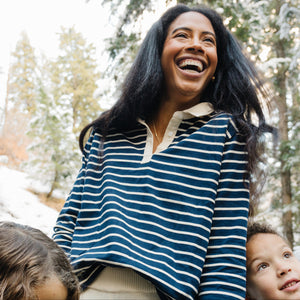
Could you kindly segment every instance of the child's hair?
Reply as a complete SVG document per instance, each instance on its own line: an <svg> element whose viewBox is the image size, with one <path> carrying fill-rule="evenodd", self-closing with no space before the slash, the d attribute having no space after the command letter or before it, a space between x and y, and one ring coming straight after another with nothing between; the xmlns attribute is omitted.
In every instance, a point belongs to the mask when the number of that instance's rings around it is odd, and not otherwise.
<svg viewBox="0 0 300 300"><path fill-rule="evenodd" d="M291 246L289 242L280 234L270 225L265 223L261 223L252 221L253 222L249 222L247 230L247 242L249 242L252 237L257 234L274 234L279 236L290 246Z"/></svg>
<svg viewBox="0 0 300 300"><path fill-rule="evenodd" d="M0 222L0 300L9 299L19 299L28 300L37 299L34 290L44 284L46 280L55 275L67 289L67 300L79 300L79 284L66 255L63 251L54 241L41 231L32 227L18 224L11 222Z"/></svg>

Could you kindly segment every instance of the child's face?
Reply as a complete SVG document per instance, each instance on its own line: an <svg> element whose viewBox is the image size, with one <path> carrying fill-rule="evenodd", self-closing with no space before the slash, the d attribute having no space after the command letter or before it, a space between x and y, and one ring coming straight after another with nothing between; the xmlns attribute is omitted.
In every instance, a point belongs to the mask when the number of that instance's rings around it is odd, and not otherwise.
<svg viewBox="0 0 300 300"><path fill-rule="evenodd" d="M247 243L247 291L251 299L260 300L278 299L292 300L290 299L300 300L300 263L294 255L292 251L285 241L280 236L273 234L260 233L253 236Z"/></svg>
<svg viewBox="0 0 300 300"><path fill-rule="evenodd" d="M39 300L66 300L68 295L68 293L67 289L56 276L53 276L46 280L44 284L36 289L36 295Z"/></svg>

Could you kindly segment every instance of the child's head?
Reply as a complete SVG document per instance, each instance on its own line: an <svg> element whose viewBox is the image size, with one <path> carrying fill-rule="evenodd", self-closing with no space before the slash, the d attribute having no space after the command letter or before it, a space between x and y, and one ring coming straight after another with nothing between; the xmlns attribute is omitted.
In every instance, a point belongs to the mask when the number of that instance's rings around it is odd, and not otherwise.
<svg viewBox="0 0 300 300"><path fill-rule="evenodd" d="M294 255L288 242L284 239L274 230L268 225L256 223L253 223L248 225L247 244L247 299L252 300L263 300L276 299L281 300L300 299L300 263Z"/></svg>
<svg viewBox="0 0 300 300"><path fill-rule="evenodd" d="M40 230L10 222L0 222L0 300L9 299L17 299L30 300L34 299L45 300L79 300L79 285L77 279L72 270L72 268L63 250L52 240Z"/></svg>

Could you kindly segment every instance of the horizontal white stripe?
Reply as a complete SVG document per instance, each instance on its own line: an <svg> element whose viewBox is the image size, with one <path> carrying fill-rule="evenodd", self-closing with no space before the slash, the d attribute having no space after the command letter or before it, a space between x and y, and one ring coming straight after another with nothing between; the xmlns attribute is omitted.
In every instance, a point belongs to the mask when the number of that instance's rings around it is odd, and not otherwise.
<svg viewBox="0 0 300 300"><path fill-rule="evenodd" d="M199 228L201 228L205 231L210 232L210 231L207 227L200 224L190 222L182 221L177 220L179 219L174 219L163 217L163 216L153 212L136 209L130 208L123 205L116 201L111 200L106 202L105 203L101 208L101 210L105 210L105 206L112 204L120 207L124 209L124 211L130 211L135 213L135 214L143 216L144 215L149 215L162 220L171 224L179 225L178 224ZM123 215L127 217L127 218L135 221L139 223L147 224L156 227L161 228L167 231L176 233L189 235L190 234L186 231L172 230L168 227L163 226L155 222L151 222L146 220L142 222L140 218L136 218L130 217L126 214ZM210 219L201 215L202 216L198 215L197 219L205 219L211 223ZM93 212L96 210L93 208L91 209L81 209L82 212L89 212L89 211ZM115 209L109 209L105 211L114 211L119 212L118 210L114 208ZM105 195L106 198L109 195ZM194 236L194 233L190 235ZM101 218L103 217L101 214ZM230 227L231 229L234 227Z"/></svg>
<svg viewBox="0 0 300 300"><path fill-rule="evenodd" d="M167 177L167 175L171 175L176 176L179 178L187 179L188 178L199 181L200 180L204 182L212 182L218 185L218 181L214 180L213 178L209 178L203 177L204 178L199 178L199 176L194 176L186 174L184 174L181 172L173 172L168 170L164 170L160 168L154 168L150 166L147 166L143 167L139 167L138 170L141 171L151 171L162 175L162 177ZM112 174L116 176L123 176L125 177L129 175L125 174L119 174L110 172L106 172L105 173L106 169L117 170L124 170L128 172L132 171L136 172L137 168L124 167L118 166L119 167L111 166L105 166L101 171L91 170L88 171L92 172L96 174L101 174L103 171L103 173ZM142 177L145 175L142 175L138 176L132 176L130 177L138 178ZM95 178L92 180L98 181L102 180L99 178ZM238 182L243 182L243 179L239 180L236 181ZM229 181L229 179L223 179L224 181L227 180ZM84 175L83 179L87 178ZM176 181L172 181L170 182L174 182Z"/></svg>
<svg viewBox="0 0 300 300"><path fill-rule="evenodd" d="M230 248L239 249L245 251L246 251L246 247L244 246L235 245L229 244L230 245L224 244L220 245L208 246L208 249L225 249Z"/></svg>
<svg viewBox="0 0 300 300"><path fill-rule="evenodd" d="M183 244L191 246L199 249L203 251L206 251L206 249L195 243L186 241L168 238L167 236L161 234L154 231L143 229L130 225L122 219L115 217L109 217L111 218L107 218L102 222L99 224L101 225L106 221L110 219L114 219L125 224L130 228L143 233L157 236L163 240L176 244ZM85 221L98 220L98 218L78 218L78 221ZM196 234L195 235L189 234L192 236L197 237L207 242L207 238L200 236ZM118 212L122 215L127 219L130 219L137 220L133 218L130 218L124 214L120 212ZM171 233L172 232L178 233L178 231L168 229ZM83 237L88 236L91 234L84 234L79 236ZM108 211L115 211L112 209ZM153 224L155 224L152 222L148 222ZM79 228L81 227L77 227L77 231ZM179 233L182 234L182 232ZM143 223L145 222L140 222Z"/></svg>
<svg viewBox="0 0 300 300"><path fill-rule="evenodd" d="M239 236L235 235L228 235L226 236L210 236L210 240L225 239L233 238L234 239L242 240L246 241L246 237Z"/></svg>
<svg viewBox="0 0 300 300"><path fill-rule="evenodd" d="M203 268L208 267L216 267L221 266L221 267L225 266L235 269L240 269L244 271L246 271L246 267L240 266L235 264L223 263L214 263L212 264L205 264L203 267Z"/></svg>
<svg viewBox="0 0 300 300"><path fill-rule="evenodd" d="M194 274L183 271L179 269L176 269L172 266L163 260L159 259L155 259L148 256L143 255L141 252L134 251L134 250L123 243L119 242L115 241L117 242L110 242L97 247L93 247L93 250L100 249L105 249L106 247L115 246L119 246L120 251L117 251L120 253L124 253L121 251L123 247L124 248L128 250L129 252L134 254L144 260L141 261L151 261L156 263L160 265L164 265L164 267L159 268L165 271L172 270L174 273L186 275L187 277L191 277L195 279L199 284L201 282L200 281L199 277L195 276ZM120 235L114 234L113 235L109 235L105 236L105 238L110 236L114 237L115 236L122 238L118 241L120 241L123 239L127 240L130 244L135 246L137 246L128 239L126 239ZM83 248L79 248L73 247L73 250L77 250L82 253ZM142 249L144 253L148 253L152 251L150 251L146 249L146 250L141 247L137 247L141 249ZM186 262L183 261L179 264L186 265ZM113 251L106 251L102 253L110 253ZM158 258L159 254L153 252ZM76 255L71 256L74 257L80 257L80 255L76 256ZM99 254L99 252L94 252L95 254ZM89 252L90 255L93 252ZM172 260L175 262L174 258ZM122 254L119 256L123 256ZM164 255L168 257L170 256ZM196 268L199 269L201 268Z"/></svg>
<svg viewBox="0 0 300 300"><path fill-rule="evenodd" d="M243 291L246 291L246 288L242 286L228 282L220 281L211 281L207 282L201 283L201 286L205 286L212 285L216 286L217 285L221 285L234 287Z"/></svg>
<svg viewBox="0 0 300 300"><path fill-rule="evenodd" d="M137 176L126 174L120 174L109 172L105 172L102 178L93 179L95 178L90 176L85 176L86 180L90 180L98 182L103 181L103 183L99 186L94 185L96 184L87 184L86 182L85 186L88 186L93 188L97 188L101 187L104 183L110 181L116 183L117 183L121 186L134 186L132 187L140 186L144 186L147 184L139 184L135 182L136 183L121 182L110 179L105 179L105 177L110 175L116 177L129 179L127 178L138 179L150 179L154 181L155 182L160 182L172 184L175 186L181 187L185 187L198 191L210 191L214 194L216 193L215 189L204 187L200 187L182 182L179 182L177 177L177 181L173 180L163 179L165 178L156 177L149 175L143 175ZM152 186L152 183L147 185ZM199 177L198 180L199 182Z"/></svg>
<svg viewBox="0 0 300 300"><path fill-rule="evenodd" d="M123 239L127 241L132 245L138 248L147 253L152 253L158 256L162 256L166 257L174 262L174 263L182 265L191 267L202 271L202 268L188 261L177 260L165 253L161 252L154 252L147 248L143 248L132 241L119 234L108 234L98 239L89 240L90 244L91 243L99 242L109 237L120 237L120 241ZM76 250L81 253L78 255L72 255L72 257L80 257L83 251L91 248L83 246L87 242L83 241L76 241L76 244L82 245L83 247L77 247L73 246L72 249L76 251ZM190 253L182 251L172 251L172 248L166 247L167 246L162 246L156 243L150 243L155 244L161 248L167 249L174 253L179 253L186 256L191 256ZM104 246L119 244L125 247L125 243L124 245L119 242L112 242L93 248L94 249L100 249L106 247ZM198 280L198 278L192 274L188 273L178 270L179 273L185 273L194 278ZM160 262L167 265L164 261L152 259L148 256L144 258L151 260ZM202 257L194 255L193 254L193 258L203 261L205 260ZM126 246L130 252L133 252L132 248L129 248ZM107 229L114 226L108 226L105 228ZM134 237L140 240L143 240L138 238L138 237ZM167 266L173 269L170 265ZM133 236L132 234L129 235Z"/></svg>
<svg viewBox="0 0 300 300"><path fill-rule="evenodd" d="M237 211L241 210L239 211L244 211L248 212L248 208L242 207L215 207L215 211ZM219 202L219 199L218 200Z"/></svg>
<svg viewBox="0 0 300 300"><path fill-rule="evenodd" d="M126 232L127 234L131 236L137 240L156 246L156 247L165 249L173 253L188 256L190 256L196 259L198 259L204 262L203 258L198 256L193 253L185 252L186 251L177 250L160 243L156 243L155 241L151 241L147 239L144 239L140 237L134 235L123 227L116 225L110 225L97 232L97 234L103 233L104 232L108 229L114 227ZM87 244L93 242L101 241L103 238L99 238L101 239L86 240L76 241L77 244L83 244L81 245ZM93 235L95 235L94 231L93 233L87 234L80 234L78 233L75 235L81 238L86 237ZM201 268L194 265L193 263L189 262L184 262L185 264L190 265L196 268L201 270ZM78 230L82 230L86 227L79 227ZM166 254L162 253L160 254L165 256L170 257ZM172 260L177 261L172 258L171 257ZM103 221L101 224L104 223ZM122 222L125 223L126 225L126 222ZM125 240L125 237L121 237L124 238Z"/></svg>
<svg viewBox="0 0 300 300"><path fill-rule="evenodd" d="M229 293L224 291L220 291L212 290L214 291L201 292L199 295L201 296L206 295L208 294L213 296L214 295L221 295L233 297L233 298L241 300L245 300L245 298L232 293ZM222 297L219 298L222 299Z"/></svg>
<svg viewBox="0 0 300 300"><path fill-rule="evenodd" d="M175 200L168 198L157 197L157 196L150 193L136 192L131 192L114 187L113 189L119 192L129 195L136 195L149 196L149 198L154 197L159 200L168 203L175 203L180 205L198 208L202 208L202 206L200 206L177 200ZM87 195L95 197L98 197L102 196L103 192L108 189L112 189L112 187L104 187L106 188L102 189L100 193L80 192L72 192L71 196L72 195L81 195L79 196ZM174 192L174 190L164 189L155 189L157 190L171 193L172 191L173 193L174 194L184 196L188 198L193 199L199 200L199 195L193 195L185 193ZM210 202L214 202L214 200L208 197L205 197L201 196L201 200L206 200ZM90 186L86 184L85 186ZM90 187L95 187L91 185Z"/></svg>
<svg viewBox="0 0 300 300"><path fill-rule="evenodd" d="M237 278L243 281L244 282L245 282L245 278L242 276L235 274L224 272L225 273L221 272L212 272L203 274L201 275L207 277L217 276L215 275L220 276L225 276ZM228 278L227 279L228 281Z"/></svg>
<svg viewBox="0 0 300 300"><path fill-rule="evenodd" d="M211 223L211 218L209 218L203 215L195 214L191 212L181 211L173 209L166 208L151 202L145 201L142 202L137 200L129 200L120 196L121 195L113 194L110 193L105 195L105 197L113 196L127 203L142 205L146 207L149 206L157 209L163 212L173 213L178 215L187 216L191 217L196 218L204 219ZM89 204L98 205L104 200L95 201L83 200L77 202L84 204ZM198 206L195 208L208 211L212 213L214 211L206 206Z"/></svg>

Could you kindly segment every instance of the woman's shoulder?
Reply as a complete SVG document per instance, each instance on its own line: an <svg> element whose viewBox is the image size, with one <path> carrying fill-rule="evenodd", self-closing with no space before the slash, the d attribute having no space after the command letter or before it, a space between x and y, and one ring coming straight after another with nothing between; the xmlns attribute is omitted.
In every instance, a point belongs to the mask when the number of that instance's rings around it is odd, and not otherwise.
<svg viewBox="0 0 300 300"><path fill-rule="evenodd" d="M238 123L236 117L234 117L231 113L223 112L214 112L211 117L210 122L216 125L217 126L222 126L226 131L226 135L230 138L234 135L239 134L240 136L240 132Z"/></svg>

